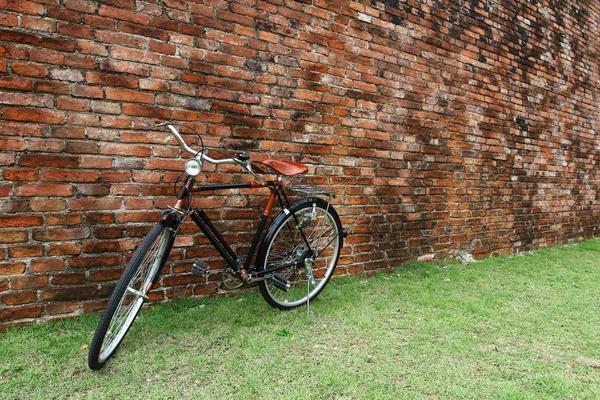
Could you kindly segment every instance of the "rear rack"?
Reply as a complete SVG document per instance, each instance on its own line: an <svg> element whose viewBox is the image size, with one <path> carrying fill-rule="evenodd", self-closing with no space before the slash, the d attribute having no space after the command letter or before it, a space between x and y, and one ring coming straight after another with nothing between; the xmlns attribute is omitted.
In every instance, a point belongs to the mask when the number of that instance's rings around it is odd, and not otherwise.
<svg viewBox="0 0 600 400"><path fill-rule="evenodd" d="M319 186L307 184L291 183L284 186L285 188L295 192L310 196L322 195L334 198L335 196L335 192L331 190L328 190Z"/></svg>

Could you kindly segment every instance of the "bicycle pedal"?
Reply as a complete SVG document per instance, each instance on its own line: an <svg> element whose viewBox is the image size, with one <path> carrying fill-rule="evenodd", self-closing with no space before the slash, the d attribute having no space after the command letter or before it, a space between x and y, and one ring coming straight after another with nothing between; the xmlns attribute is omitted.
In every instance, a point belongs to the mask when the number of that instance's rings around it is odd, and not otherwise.
<svg viewBox="0 0 600 400"><path fill-rule="evenodd" d="M210 267L206 262L199 260L197 260L192 266L191 272L195 275L199 277L203 278L208 276L210 271Z"/></svg>
<svg viewBox="0 0 600 400"><path fill-rule="evenodd" d="M289 290L291 286L288 279L287 278L283 276L278 274L274 274L271 280L274 286L283 291L287 291Z"/></svg>

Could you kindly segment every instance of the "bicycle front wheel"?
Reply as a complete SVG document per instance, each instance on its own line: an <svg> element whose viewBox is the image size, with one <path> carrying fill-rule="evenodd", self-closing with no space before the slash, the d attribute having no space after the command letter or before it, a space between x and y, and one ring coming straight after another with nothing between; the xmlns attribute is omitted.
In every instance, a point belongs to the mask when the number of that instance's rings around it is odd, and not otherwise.
<svg viewBox="0 0 600 400"><path fill-rule="evenodd" d="M338 214L329 203L319 198L305 198L293 204L290 211L280 213L269 229L257 258L257 267L261 270L276 269L277 278L281 281L287 280L288 290L272 278L259 282L260 293L270 305L283 310L295 308L313 300L324 288L335 270L343 243L342 227Z"/></svg>
<svg viewBox="0 0 600 400"><path fill-rule="evenodd" d="M174 230L162 222L158 222L147 235L135 252L113 292L96 330L88 354L88 364L91 369L96 370L101 368L115 352L129 330L140 310L161 269L166 261L174 240Z"/></svg>

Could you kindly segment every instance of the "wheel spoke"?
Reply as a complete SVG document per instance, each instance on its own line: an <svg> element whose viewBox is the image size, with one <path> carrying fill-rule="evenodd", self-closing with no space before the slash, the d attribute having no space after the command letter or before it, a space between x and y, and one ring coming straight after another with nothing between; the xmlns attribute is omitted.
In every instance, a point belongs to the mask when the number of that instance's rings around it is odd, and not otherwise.
<svg viewBox="0 0 600 400"><path fill-rule="evenodd" d="M330 211L328 205L322 201L306 203L301 208L295 210L295 214L299 215L300 225L295 224L293 215L289 215L286 220L282 221L277 231L273 236L268 248L264 268L275 268L279 266L290 265L281 269L276 273L287 278L291 288L286 291L279 289L272 281L266 281L261 287L261 292L270 303L280 308L290 308L304 304L319 293L328 281L336 265L340 250L339 230L339 223ZM290 266L296 262L303 262L307 256L313 258L311 269L314 281L308 280L306 266Z"/></svg>
<svg viewBox="0 0 600 400"><path fill-rule="evenodd" d="M112 355L123 339L128 330L135 319L145 300L149 298L147 293L165 258L172 235L171 230L159 223L146 237L132 258L121 279L127 281L119 282L115 290L107 308L113 310L105 332L98 350L98 363L103 363ZM110 306L113 301L117 302L115 306Z"/></svg>

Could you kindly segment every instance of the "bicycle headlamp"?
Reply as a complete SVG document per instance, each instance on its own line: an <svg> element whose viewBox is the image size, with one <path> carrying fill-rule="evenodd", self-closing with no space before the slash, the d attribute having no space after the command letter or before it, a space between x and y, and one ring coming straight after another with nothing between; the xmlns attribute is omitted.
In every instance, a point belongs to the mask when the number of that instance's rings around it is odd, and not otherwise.
<svg viewBox="0 0 600 400"><path fill-rule="evenodd" d="M188 175L192 176L196 176L201 172L202 168L201 164L198 160L194 159L189 159L185 164L185 171Z"/></svg>

